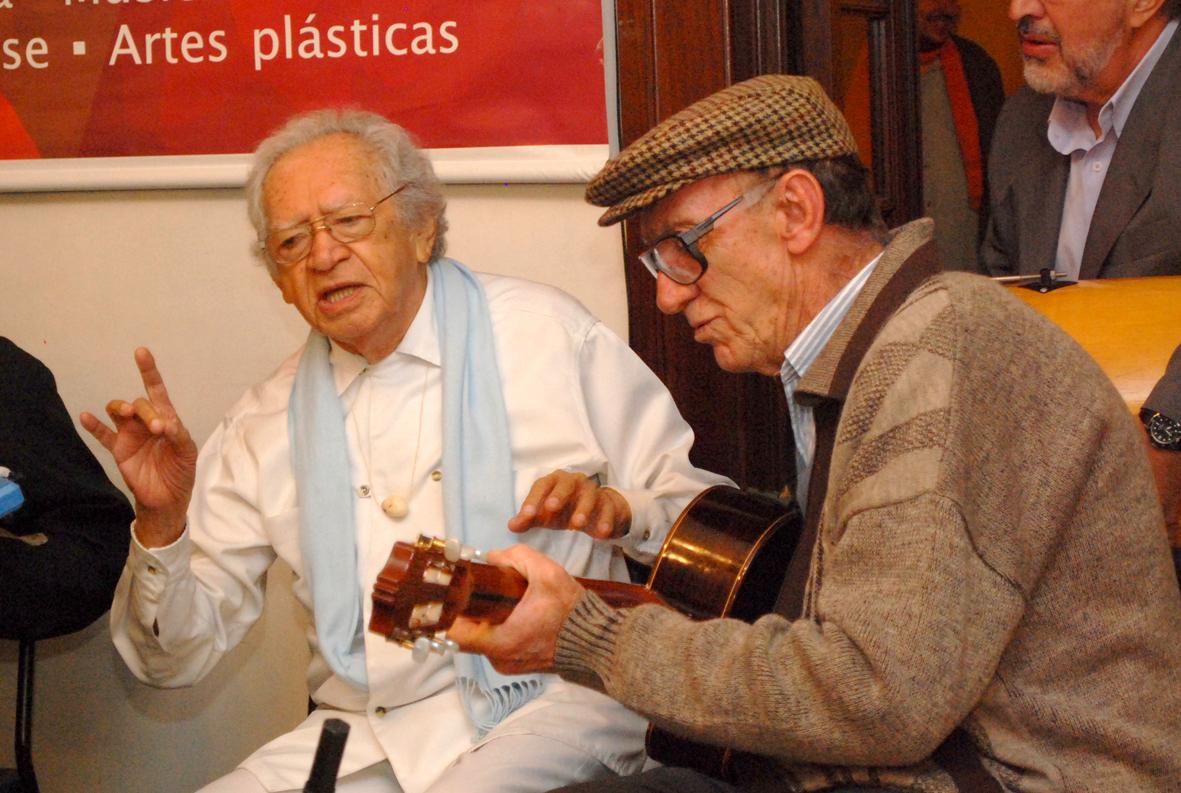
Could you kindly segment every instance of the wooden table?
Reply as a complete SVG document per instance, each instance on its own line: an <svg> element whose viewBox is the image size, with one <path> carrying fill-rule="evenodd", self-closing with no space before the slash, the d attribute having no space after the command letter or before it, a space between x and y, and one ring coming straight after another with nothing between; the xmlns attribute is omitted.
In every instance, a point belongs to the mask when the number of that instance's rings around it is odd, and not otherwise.
<svg viewBox="0 0 1181 793"><path fill-rule="evenodd" d="M1171 355L1181 342L1181 276L1081 281L1043 294L1032 289L1014 286L1007 287L1018 297L1062 327L1093 357L1113 381L1133 413L1137 413L1151 390L1163 373Z"/></svg>

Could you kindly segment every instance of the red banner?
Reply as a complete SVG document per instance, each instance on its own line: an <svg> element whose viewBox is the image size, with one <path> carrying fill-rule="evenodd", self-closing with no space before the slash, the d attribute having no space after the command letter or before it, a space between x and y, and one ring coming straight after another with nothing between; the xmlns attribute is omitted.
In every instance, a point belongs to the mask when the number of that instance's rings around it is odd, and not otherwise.
<svg viewBox="0 0 1181 793"><path fill-rule="evenodd" d="M407 128L424 148L486 147L601 144L607 141L602 55L602 21L600 0L306 0L0 0L0 159L222 154L250 152L261 139L292 113L327 106L354 106L379 112Z"/></svg>

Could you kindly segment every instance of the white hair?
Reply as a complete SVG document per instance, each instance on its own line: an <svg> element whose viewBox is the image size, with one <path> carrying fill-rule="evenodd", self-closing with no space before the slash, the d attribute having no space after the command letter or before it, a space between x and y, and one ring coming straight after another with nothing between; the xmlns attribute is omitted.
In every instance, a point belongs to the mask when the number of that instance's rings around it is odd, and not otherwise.
<svg viewBox="0 0 1181 793"><path fill-rule="evenodd" d="M447 223L444 213L446 203L431 163L404 129L375 113L348 109L323 109L294 116L259 144L254 155L254 162L245 185L249 218L260 240L264 239L269 227L263 204L263 186L268 174L277 161L289 152L327 136L342 134L352 135L371 151L377 164L377 176L387 192L406 185L393 200L402 221L412 228L421 229L433 220L437 227L430 262L445 253ZM276 265L259 248L259 253L273 275Z"/></svg>

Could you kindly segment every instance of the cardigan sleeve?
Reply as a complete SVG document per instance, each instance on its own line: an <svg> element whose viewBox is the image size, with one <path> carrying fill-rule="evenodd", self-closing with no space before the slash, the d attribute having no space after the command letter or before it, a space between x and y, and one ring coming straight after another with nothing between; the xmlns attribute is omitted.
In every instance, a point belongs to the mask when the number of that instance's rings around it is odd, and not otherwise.
<svg viewBox="0 0 1181 793"><path fill-rule="evenodd" d="M613 611L586 593L562 629L556 661L561 674L577 681L596 680L607 693L664 728L693 739L801 762L844 765L896 764L923 760L964 719L984 690L1024 605L1019 593L978 559L951 503L927 496L862 514L850 522L838 553L825 559L825 585L819 602L824 618L790 621L771 614L750 625L729 618L697 623L658 606Z"/></svg>

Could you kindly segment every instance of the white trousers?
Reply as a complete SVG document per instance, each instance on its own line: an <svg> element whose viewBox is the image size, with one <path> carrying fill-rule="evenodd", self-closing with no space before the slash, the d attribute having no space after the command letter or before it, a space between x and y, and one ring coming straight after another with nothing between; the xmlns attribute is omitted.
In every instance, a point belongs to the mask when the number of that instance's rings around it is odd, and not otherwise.
<svg viewBox="0 0 1181 793"><path fill-rule="evenodd" d="M540 793L569 784L613 776L613 772L591 755L559 741L536 735L508 735L488 742L474 750L463 753L429 789L427 793ZM337 780L336 793L403 793L388 762L381 762ZM268 793L254 775L245 769L240 768L201 789L198 793ZM271 793L298 793L298 791Z"/></svg>

